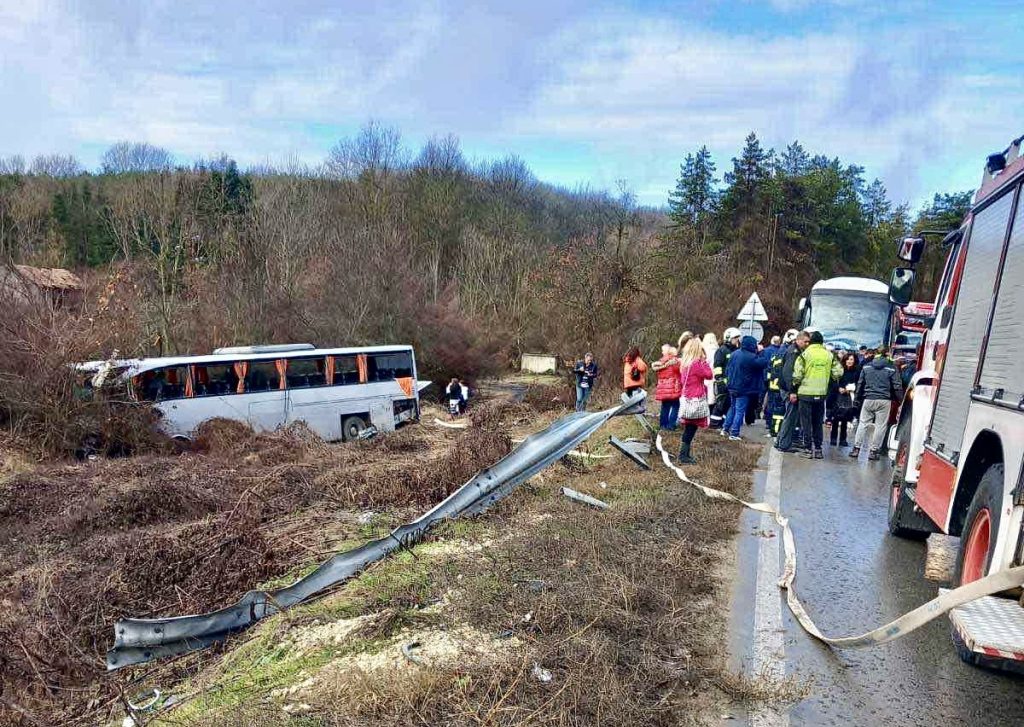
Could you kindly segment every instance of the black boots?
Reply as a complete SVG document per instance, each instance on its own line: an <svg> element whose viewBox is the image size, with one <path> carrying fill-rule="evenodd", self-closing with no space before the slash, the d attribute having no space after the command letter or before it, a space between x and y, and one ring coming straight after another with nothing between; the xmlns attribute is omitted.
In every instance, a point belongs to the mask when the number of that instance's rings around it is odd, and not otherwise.
<svg viewBox="0 0 1024 727"><path fill-rule="evenodd" d="M678 459L679 464L696 464L696 460L690 455L691 446L691 442L682 442Z"/></svg>
<svg viewBox="0 0 1024 727"><path fill-rule="evenodd" d="M861 451L860 447L854 446L850 452L848 456L852 458L856 458L859 457Z"/></svg>
<svg viewBox="0 0 1024 727"><path fill-rule="evenodd" d="M879 450L872 449L870 452L868 457L869 461L878 461L880 457Z"/></svg>

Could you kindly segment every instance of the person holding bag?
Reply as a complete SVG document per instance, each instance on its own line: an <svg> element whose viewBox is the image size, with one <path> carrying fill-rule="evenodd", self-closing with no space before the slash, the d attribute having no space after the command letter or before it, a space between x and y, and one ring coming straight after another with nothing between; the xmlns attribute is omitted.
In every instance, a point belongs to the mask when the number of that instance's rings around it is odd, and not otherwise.
<svg viewBox="0 0 1024 727"><path fill-rule="evenodd" d="M683 430L681 446L678 460L679 464L693 464L697 462L691 455L692 442L698 429L708 427L710 410L708 402L706 382L713 378L713 372L707 360L703 345L699 339L694 338L687 342L679 358L679 366L681 395L679 407L679 422Z"/></svg>

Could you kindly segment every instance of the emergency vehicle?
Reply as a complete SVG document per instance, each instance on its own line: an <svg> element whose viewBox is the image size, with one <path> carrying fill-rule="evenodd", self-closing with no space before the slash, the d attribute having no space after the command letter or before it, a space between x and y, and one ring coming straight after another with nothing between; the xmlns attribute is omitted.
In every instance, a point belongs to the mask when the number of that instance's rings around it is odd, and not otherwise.
<svg viewBox="0 0 1024 727"><path fill-rule="evenodd" d="M1024 204L1020 204L1024 165L1020 137L1003 152L988 156L982 182L963 225L942 239L949 252L921 349L918 368L907 389L889 445L894 465L889 502L888 525L894 535L923 538L933 531L960 537L953 587L968 583L994 572L1024 563L1022 517L1024 510L1024 369L1021 365L1024 348ZM965 661L1024 672L1024 609L1017 600L988 596L951 611L954 642ZM894 304L904 306L909 302L914 276L913 266L920 260L925 244L924 238L907 238L900 243L899 257L906 266L894 270L889 294Z"/></svg>

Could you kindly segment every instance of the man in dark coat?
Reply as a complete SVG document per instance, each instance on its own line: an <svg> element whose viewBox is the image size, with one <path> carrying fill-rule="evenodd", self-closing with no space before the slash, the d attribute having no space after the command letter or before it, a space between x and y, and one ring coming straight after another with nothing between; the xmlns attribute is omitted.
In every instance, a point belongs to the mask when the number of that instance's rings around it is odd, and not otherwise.
<svg viewBox="0 0 1024 727"><path fill-rule="evenodd" d="M783 452L793 451L794 440L799 422L799 412L796 391L792 378L796 359L800 354L810 343L810 334L805 331L798 334L794 341L784 355L779 375L780 390L785 403L785 415L780 425L775 447Z"/></svg>
<svg viewBox="0 0 1024 727"><path fill-rule="evenodd" d="M757 341L751 336L744 336L739 349L730 356L726 374L731 402L723 427L723 433L728 433L731 440L740 440L740 430L744 422L747 408L752 397L760 396L764 374L768 361L763 352L759 352Z"/></svg>

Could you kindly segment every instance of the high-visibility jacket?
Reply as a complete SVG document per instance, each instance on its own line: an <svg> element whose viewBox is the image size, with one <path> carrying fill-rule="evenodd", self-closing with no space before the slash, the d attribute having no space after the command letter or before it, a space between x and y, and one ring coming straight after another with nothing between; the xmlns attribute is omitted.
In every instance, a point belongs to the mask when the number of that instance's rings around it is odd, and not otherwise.
<svg viewBox="0 0 1024 727"><path fill-rule="evenodd" d="M793 383L799 396L827 396L830 382L838 380L842 374L842 369L836 357L821 344L811 344L796 358L793 375Z"/></svg>

